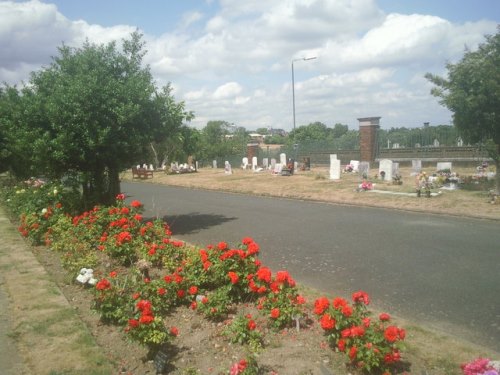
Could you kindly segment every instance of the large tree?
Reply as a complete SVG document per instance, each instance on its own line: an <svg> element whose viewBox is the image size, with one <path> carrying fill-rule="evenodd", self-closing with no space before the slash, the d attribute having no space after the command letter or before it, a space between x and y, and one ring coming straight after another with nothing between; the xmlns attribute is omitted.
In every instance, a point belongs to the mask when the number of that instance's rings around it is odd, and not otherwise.
<svg viewBox="0 0 500 375"><path fill-rule="evenodd" d="M34 114L25 119L25 126L38 131L38 136L32 146L38 171L53 177L72 175L79 177L82 187L85 206L97 203L110 203L120 191L119 173L144 158L149 151L152 142L158 143L177 133L185 120L190 118L191 114L185 112L183 103L176 103L171 94L170 86L159 89L155 86L149 67L141 65L145 52L141 34L134 32L122 45L121 50L114 42L106 45L97 45L86 42L81 48L59 47L59 56L54 58L51 65L33 74L30 83L23 91L28 113Z"/></svg>
<svg viewBox="0 0 500 375"><path fill-rule="evenodd" d="M425 77L435 85L431 92L435 96L440 98L440 104L448 108L453 114L453 122L466 142L479 143L485 146L490 157L494 160L496 168L496 194L500 194L500 25L495 35L486 36L486 42L480 44L476 51L466 50L462 59L456 64L449 63L446 67L448 71L447 78L427 73Z"/></svg>

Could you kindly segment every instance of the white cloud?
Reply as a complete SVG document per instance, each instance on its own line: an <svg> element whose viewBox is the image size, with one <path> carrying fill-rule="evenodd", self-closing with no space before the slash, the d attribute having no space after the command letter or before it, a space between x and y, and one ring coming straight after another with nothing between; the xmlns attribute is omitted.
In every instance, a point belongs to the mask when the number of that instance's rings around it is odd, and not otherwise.
<svg viewBox="0 0 500 375"><path fill-rule="evenodd" d="M222 85L217 88L212 96L216 99L225 99L229 98L234 97L240 93L241 93L242 89L241 85L236 82L229 82L227 83Z"/></svg>

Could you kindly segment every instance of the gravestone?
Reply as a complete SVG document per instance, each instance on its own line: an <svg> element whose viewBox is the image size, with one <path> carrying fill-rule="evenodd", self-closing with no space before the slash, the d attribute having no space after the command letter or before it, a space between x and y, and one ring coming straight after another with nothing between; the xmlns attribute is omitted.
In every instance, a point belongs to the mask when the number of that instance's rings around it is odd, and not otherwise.
<svg viewBox="0 0 500 375"><path fill-rule="evenodd" d="M225 174L231 175L232 173L232 168L230 163L228 162L230 161L225 161L225 166L224 170Z"/></svg>
<svg viewBox="0 0 500 375"><path fill-rule="evenodd" d="M153 164L150 164L149 166L149 170L154 170Z"/></svg>
<svg viewBox="0 0 500 375"><path fill-rule="evenodd" d="M399 170L399 163L395 162L393 162L392 169L392 177L394 177L398 175L400 175Z"/></svg>
<svg viewBox="0 0 500 375"><path fill-rule="evenodd" d="M382 159L379 163L379 175L384 175L380 172L384 172L385 175L383 179L386 181L392 181L392 172L393 164L392 160L386 159Z"/></svg>
<svg viewBox="0 0 500 375"><path fill-rule="evenodd" d="M451 172L452 168L452 162L438 162L437 165L437 171L448 170Z"/></svg>
<svg viewBox="0 0 500 375"><path fill-rule="evenodd" d="M271 168L270 168L273 172L275 169L276 163L276 159L272 158L271 161Z"/></svg>
<svg viewBox="0 0 500 375"><path fill-rule="evenodd" d="M439 147L440 145L439 141L436 139L434 139L433 144L434 147Z"/></svg>
<svg viewBox="0 0 500 375"><path fill-rule="evenodd" d="M280 162L281 164L286 166L287 162L286 155L285 153L281 153L280 156Z"/></svg>
<svg viewBox="0 0 500 375"><path fill-rule="evenodd" d="M217 169L217 160L213 160L212 167L215 169Z"/></svg>
<svg viewBox="0 0 500 375"><path fill-rule="evenodd" d="M360 161L356 160L351 160L349 164L353 167L353 172L357 172L359 171L359 167Z"/></svg>
<svg viewBox="0 0 500 375"><path fill-rule="evenodd" d="M252 158L252 170L254 170L255 171L257 167L257 158L258 157L254 156Z"/></svg>
<svg viewBox="0 0 500 375"><path fill-rule="evenodd" d="M370 163L365 161L363 161L359 163L359 169L358 167L359 175L363 178L367 178L369 177L370 167Z"/></svg>
<svg viewBox="0 0 500 375"><path fill-rule="evenodd" d="M268 168L269 164L269 159L267 158L263 158L263 168L266 169Z"/></svg>
<svg viewBox="0 0 500 375"><path fill-rule="evenodd" d="M273 168L274 173L279 175L280 174L281 174L283 167L284 166L280 163L276 163L274 169Z"/></svg>
<svg viewBox="0 0 500 375"><path fill-rule="evenodd" d="M422 168L422 161L419 159L414 159L416 160L412 160L412 169L411 176L415 176L419 174L421 172Z"/></svg>
<svg viewBox="0 0 500 375"><path fill-rule="evenodd" d="M156 354L153 360L154 365L157 372L157 374L161 374L165 372L166 369L169 362L169 358L167 353L163 350L159 350Z"/></svg>
<svg viewBox="0 0 500 375"><path fill-rule="evenodd" d="M331 154L330 157L330 179L332 180L336 180L340 179L341 167L340 160L338 160L336 154Z"/></svg>
<svg viewBox="0 0 500 375"><path fill-rule="evenodd" d="M249 162L247 157L243 157L242 160L242 169L246 169L248 166Z"/></svg>

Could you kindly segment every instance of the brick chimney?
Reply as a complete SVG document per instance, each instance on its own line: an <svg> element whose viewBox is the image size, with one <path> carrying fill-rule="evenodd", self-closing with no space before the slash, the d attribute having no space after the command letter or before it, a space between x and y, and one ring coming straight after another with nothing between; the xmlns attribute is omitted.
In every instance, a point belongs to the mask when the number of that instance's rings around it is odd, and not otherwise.
<svg viewBox="0 0 500 375"><path fill-rule="evenodd" d="M365 161L372 162L375 160L377 143L377 130L380 126L379 121L381 117L369 117L365 118L358 118L359 123L360 137L360 149L361 161Z"/></svg>

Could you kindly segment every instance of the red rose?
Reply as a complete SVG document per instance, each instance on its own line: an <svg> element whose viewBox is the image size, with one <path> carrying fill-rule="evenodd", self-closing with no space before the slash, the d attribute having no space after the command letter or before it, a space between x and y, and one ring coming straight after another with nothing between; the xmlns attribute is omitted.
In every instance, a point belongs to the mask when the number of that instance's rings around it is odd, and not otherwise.
<svg viewBox="0 0 500 375"><path fill-rule="evenodd" d="M363 303L366 305L367 305L371 302L367 293L363 291L359 291L354 293L353 292L352 298L355 303Z"/></svg>
<svg viewBox="0 0 500 375"><path fill-rule="evenodd" d="M154 321L154 317L150 314L146 314L148 315L141 315L140 319L139 317L139 322L142 324L149 324L153 322Z"/></svg>
<svg viewBox="0 0 500 375"><path fill-rule="evenodd" d="M178 328L174 327L171 327L170 332L173 336L178 336L179 332Z"/></svg>
<svg viewBox="0 0 500 375"><path fill-rule="evenodd" d="M321 327L325 330L330 330L334 328L335 326L335 319L333 319L329 314L325 314L321 317L320 321Z"/></svg>
<svg viewBox="0 0 500 375"><path fill-rule="evenodd" d="M194 295L197 294L198 290L199 289L195 286L191 286L189 289L189 293L190 295Z"/></svg>
<svg viewBox="0 0 500 375"><path fill-rule="evenodd" d="M111 288L111 284L108 280L104 278L105 279L101 279L96 285L96 289L99 290L104 290L109 289Z"/></svg>
<svg viewBox="0 0 500 375"><path fill-rule="evenodd" d="M390 326L386 328L384 332L384 336L387 341L391 343L396 341L398 339L399 335L399 331L397 327L393 326Z"/></svg>
<svg viewBox="0 0 500 375"><path fill-rule="evenodd" d="M131 202L130 205L131 207L138 208L142 206L142 203L140 201L136 200L135 200Z"/></svg>
<svg viewBox="0 0 500 375"><path fill-rule="evenodd" d="M381 313L379 316L379 320L382 321L389 321L390 319L390 315L386 313Z"/></svg>
<svg viewBox="0 0 500 375"><path fill-rule="evenodd" d="M270 314L271 318L276 319L280 316L280 312L279 308L274 308L272 309Z"/></svg>
<svg viewBox="0 0 500 375"><path fill-rule="evenodd" d="M317 315L321 315L329 306L330 305L329 300L325 297L321 297L317 299L314 304L314 313Z"/></svg>
<svg viewBox="0 0 500 375"><path fill-rule="evenodd" d="M239 276L234 272L233 271L229 271L228 273L228 277L230 278L232 284L236 284L239 280Z"/></svg>

